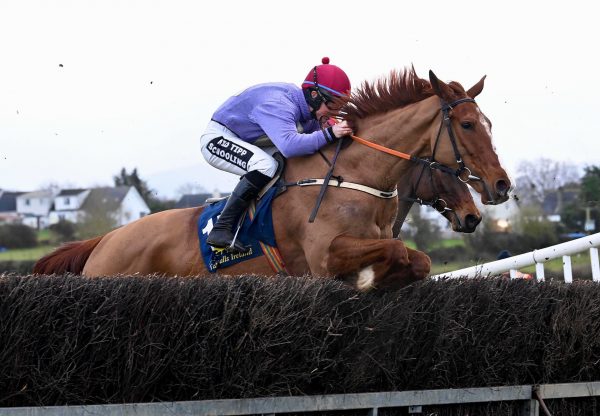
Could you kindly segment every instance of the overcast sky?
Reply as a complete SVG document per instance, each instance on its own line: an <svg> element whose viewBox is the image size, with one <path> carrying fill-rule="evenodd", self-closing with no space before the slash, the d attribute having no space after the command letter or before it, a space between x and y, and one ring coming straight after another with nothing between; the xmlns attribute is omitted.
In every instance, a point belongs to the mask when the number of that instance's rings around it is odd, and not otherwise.
<svg viewBox="0 0 600 416"><path fill-rule="evenodd" d="M600 164L600 95L598 46L600 27L591 1L365 1L177 1L0 0L0 189L32 190L50 183L82 187L113 184L111 179L122 167L135 168L165 195L186 182L228 192L238 178L207 166L200 153L199 138L215 109L229 96L250 85L263 82L282 81L300 84L309 69L326 56L347 72L354 86L412 64L423 79L431 68L441 80L457 80L467 88L487 74L485 89L477 101L492 122L495 144L503 162L514 178L518 162L542 157L584 165Z"/></svg>

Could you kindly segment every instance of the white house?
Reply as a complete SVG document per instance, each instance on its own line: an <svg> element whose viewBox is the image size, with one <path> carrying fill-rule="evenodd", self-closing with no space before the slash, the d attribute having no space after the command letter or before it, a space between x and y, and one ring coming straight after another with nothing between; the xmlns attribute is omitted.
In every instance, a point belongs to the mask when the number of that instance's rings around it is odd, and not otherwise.
<svg viewBox="0 0 600 416"><path fill-rule="evenodd" d="M150 213L149 207L134 186L123 186L121 187L109 187L86 189L67 189L59 191L45 190L25 193L21 192L6 192L0 193L0 221L17 221L34 228L45 228L62 220L66 220L76 223L82 221L86 214L91 214L99 209L108 211L115 220L117 227L138 219Z"/></svg>
<svg viewBox="0 0 600 416"><path fill-rule="evenodd" d="M90 189L67 189L65 190L61 190L56 196L54 200L54 210L49 213L49 224L55 224L62 220L67 220L75 223L79 221L82 213L81 208L85 200L90 193Z"/></svg>
<svg viewBox="0 0 600 416"><path fill-rule="evenodd" d="M117 201L118 199L118 205L114 212L114 216L119 226L129 223L149 214L150 213L150 209L135 187L131 186L125 187L105 188L98 188L92 191L99 191L103 190L105 197L113 197Z"/></svg>
<svg viewBox="0 0 600 416"><path fill-rule="evenodd" d="M61 191L55 198L55 208L50 214L50 223L53 224L58 222L62 219L74 222L79 222L88 214L92 215L96 210L107 210L115 220L117 227L136 220L150 213L150 209L134 186L122 186L120 187L107 187L87 189L74 189Z"/></svg>
<svg viewBox="0 0 600 416"><path fill-rule="evenodd" d="M16 197L16 205L17 213L22 217L22 223L31 227L39 229L42 228L46 228L49 224L48 216L53 207L54 202L55 192L51 190L41 190L22 194Z"/></svg>

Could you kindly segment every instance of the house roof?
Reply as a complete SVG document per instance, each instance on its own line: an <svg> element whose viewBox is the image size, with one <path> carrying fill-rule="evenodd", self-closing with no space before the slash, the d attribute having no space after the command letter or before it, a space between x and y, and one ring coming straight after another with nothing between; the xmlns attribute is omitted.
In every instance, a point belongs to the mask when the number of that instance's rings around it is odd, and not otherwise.
<svg viewBox="0 0 600 416"><path fill-rule="evenodd" d="M39 191L28 192L18 195L19 197L30 198L41 198L45 197L52 198L54 195L53 191L49 190L37 190Z"/></svg>
<svg viewBox="0 0 600 416"><path fill-rule="evenodd" d="M66 190L61 190L59 194L56 196L66 196L77 195L86 191L88 189L64 189Z"/></svg>
<svg viewBox="0 0 600 416"><path fill-rule="evenodd" d="M110 187L94 188L90 190L90 193L82 205L81 209L86 210L92 210L101 207L111 210L118 208L122 201L130 190L131 186L121 186L119 187Z"/></svg>
<svg viewBox="0 0 600 416"><path fill-rule="evenodd" d="M186 194L182 196L176 204L174 208L184 208L195 207L200 206L205 204L207 199L213 196L211 193L204 193L200 194Z"/></svg>
<svg viewBox="0 0 600 416"><path fill-rule="evenodd" d="M0 212L11 212L16 211L16 197L20 195L24 194L24 192L5 192L0 193Z"/></svg>

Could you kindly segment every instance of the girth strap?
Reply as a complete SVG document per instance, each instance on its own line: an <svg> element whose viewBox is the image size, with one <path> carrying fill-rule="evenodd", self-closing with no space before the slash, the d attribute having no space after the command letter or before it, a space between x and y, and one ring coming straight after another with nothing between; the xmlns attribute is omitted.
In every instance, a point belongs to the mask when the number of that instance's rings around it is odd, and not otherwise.
<svg viewBox="0 0 600 416"><path fill-rule="evenodd" d="M384 199L389 199L397 197L398 193L397 188L392 191L384 191L363 185L355 183L343 181L336 178L332 177L327 184L329 186L351 189L363 192ZM322 185L326 183L325 179L303 179L296 182L285 183L286 186L301 186Z"/></svg>

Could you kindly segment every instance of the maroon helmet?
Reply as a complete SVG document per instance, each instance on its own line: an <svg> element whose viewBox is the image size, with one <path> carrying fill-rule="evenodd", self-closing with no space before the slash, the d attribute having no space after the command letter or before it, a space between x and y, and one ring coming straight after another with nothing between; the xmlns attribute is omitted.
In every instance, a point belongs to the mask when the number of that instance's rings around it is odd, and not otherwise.
<svg viewBox="0 0 600 416"><path fill-rule="evenodd" d="M313 88L318 88L324 90L324 92L331 96L342 96L348 94L351 88L350 80L344 71L337 66L329 64L329 58L325 56L322 60L322 65L316 66L308 73L302 85L302 89Z"/></svg>

